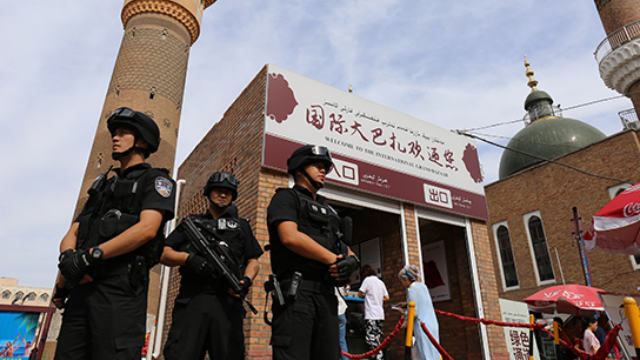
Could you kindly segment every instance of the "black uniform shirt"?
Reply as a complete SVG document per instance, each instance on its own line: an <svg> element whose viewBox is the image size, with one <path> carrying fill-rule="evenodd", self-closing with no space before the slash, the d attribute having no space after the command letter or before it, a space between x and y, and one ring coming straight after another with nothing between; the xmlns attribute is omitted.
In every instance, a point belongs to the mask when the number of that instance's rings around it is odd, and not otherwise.
<svg viewBox="0 0 640 360"><path fill-rule="evenodd" d="M89 199L75 221L80 223L78 234L77 248L90 248L110 239L137 223L141 212L148 209L163 211L163 223L158 228L154 240L150 240L149 247L157 240L164 238L164 222L174 217L175 189L175 183L166 170L153 168L147 163L141 163L125 169L120 175L120 169L113 170L119 175L110 177ZM120 210L123 215L106 222L102 221L103 216L112 209Z"/></svg>
<svg viewBox="0 0 640 360"><path fill-rule="evenodd" d="M249 259L255 259L261 256L263 251L253 233L247 219L237 218L225 213L220 219L236 221L239 226L238 230L238 235L229 239L224 233L230 230L218 230L225 241L228 241L231 252L239 266L240 278L243 274ZM226 289L226 283L219 283L214 286L206 286L211 284L211 278L204 279L182 268L180 270L182 276L180 294L187 295L192 292L207 291L211 291L216 292L222 288ZM190 241L180 224L166 239L165 245L170 247L177 251L189 252L193 252L190 245ZM192 217L214 221L212 215L208 212L203 214L189 215ZM202 232L205 237L209 238L206 232Z"/></svg>
<svg viewBox="0 0 640 360"><path fill-rule="evenodd" d="M153 209L163 211L163 217L165 221L171 220L174 216L175 196L175 183L168 173L160 169L152 168L147 162L125 169L122 176L127 177L136 167L147 168L150 173L146 175L147 181L142 185L142 190L145 194L142 201L141 211L149 209Z"/></svg>
<svg viewBox="0 0 640 360"><path fill-rule="evenodd" d="M141 163L125 169L120 175L120 169L113 169L120 176L126 179L139 177L142 171L146 171L150 172L145 175L145 181L137 191L143 191L143 195L139 212L149 209L153 209L163 211L163 220L168 221L174 217L175 191L175 183L168 173L162 169L152 168L150 164L146 163ZM76 220L90 211L91 204L87 202ZM108 180L108 185L113 181L113 177ZM162 231L163 227L158 230Z"/></svg>
<svg viewBox="0 0 640 360"><path fill-rule="evenodd" d="M273 272L277 275L286 277L291 275L292 271L301 271L304 277L310 280L320 280L325 277L328 266L314 260L307 259L293 252L284 246L282 243L277 230L277 226L283 221L292 221L298 224L300 220L299 207L297 196L307 197L313 201L313 194L307 189L298 185L294 185L293 189L284 189L277 191L271 200L267 212L267 220L271 251L271 263ZM319 203L325 203L325 198L317 194L315 201Z"/></svg>

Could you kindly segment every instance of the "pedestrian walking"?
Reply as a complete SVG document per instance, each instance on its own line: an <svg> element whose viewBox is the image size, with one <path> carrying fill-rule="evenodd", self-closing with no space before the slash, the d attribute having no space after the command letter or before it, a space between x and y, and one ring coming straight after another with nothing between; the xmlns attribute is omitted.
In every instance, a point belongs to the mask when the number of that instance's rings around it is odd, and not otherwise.
<svg viewBox="0 0 640 360"><path fill-rule="evenodd" d="M420 281L419 274L419 268L415 265L411 264L402 268L398 274L399 279L407 290L407 303L411 302L415 302L415 316L413 333L415 338L414 349L414 360L440 360L440 354L428 338L421 326L419 322L423 322L436 341L439 342L439 326L430 294L426 285Z"/></svg>
<svg viewBox="0 0 640 360"><path fill-rule="evenodd" d="M385 317L383 303L389 300L389 295L384 282L377 277L375 272L369 264L362 267L362 282L358 292L360 298L364 298L365 342L371 351L381 344L382 328ZM384 358L383 351L379 351L375 356L375 359L380 360Z"/></svg>

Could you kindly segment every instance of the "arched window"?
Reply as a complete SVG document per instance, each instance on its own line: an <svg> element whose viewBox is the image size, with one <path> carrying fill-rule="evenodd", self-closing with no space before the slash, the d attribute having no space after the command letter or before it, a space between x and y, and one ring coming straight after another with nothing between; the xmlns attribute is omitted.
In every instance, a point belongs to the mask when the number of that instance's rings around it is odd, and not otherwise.
<svg viewBox="0 0 640 360"><path fill-rule="evenodd" d="M31 301L35 300L36 298L36 293L32 292L30 293L26 296L26 300Z"/></svg>
<svg viewBox="0 0 640 360"><path fill-rule="evenodd" d="M497 241L499 249L498 250L502 266L503 276L505 283L505 288L515 287L519 285L513 252L508 228L505 225L501 225L497 228L496 233Z"/></svg>
<svg viewBox="0 0 640 360"><path fill-rule="evenodd" d="M553 280L555 279L547 244L546 238L540 217L533 215L528 218L528 228L536 267L539 281L541 282Z"/></svg>
<svg viewBox="0 0 640 360"><path fill-rule="evenodd" d="M40 296L40 301L43 302L47 302L49 297L49 295L45 293Z"/></svg>
<svg viewBox="0 0 640 360"><path fill-rule="evenodd" d="M11 292L8 290L4 290L6 291L2 292L2 299L9 299L11 295Z"/></svg>

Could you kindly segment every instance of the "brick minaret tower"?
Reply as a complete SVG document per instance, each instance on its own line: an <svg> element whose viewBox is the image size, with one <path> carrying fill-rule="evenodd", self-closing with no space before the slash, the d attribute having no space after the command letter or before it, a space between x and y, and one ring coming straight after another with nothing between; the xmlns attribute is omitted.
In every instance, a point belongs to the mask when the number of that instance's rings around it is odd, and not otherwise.
<svg viewBox="0 0 640 360"><path fill-rule="evenodd" d="M76 215L88 198L86 191L96 177L112 164L110 136L106 127L106 121L115 109L125 106L147 113L154 119L160 128L161 142L158 152L152 155L149 160L153 166L173 169L189 52L191 46L198 38L204 9L213 4L217 0L125 0L121 15L124 33L93 143L76 208Z"/></svg>
<svg viewBox="0 0 640 360"><path fill-rule="evenodd" d="M595 52L595 56L598 63L601 76L607 86L630 98L633 103L636 113L640 115L640 7L637 0L595 0L595 4L599 13L600 18L607 36L599 45Z"/></svg>

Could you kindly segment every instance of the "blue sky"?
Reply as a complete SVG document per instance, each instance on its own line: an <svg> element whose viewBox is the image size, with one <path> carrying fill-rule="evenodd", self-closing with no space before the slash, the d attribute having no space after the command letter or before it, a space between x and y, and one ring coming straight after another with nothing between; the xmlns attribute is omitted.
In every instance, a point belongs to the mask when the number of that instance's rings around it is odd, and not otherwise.
<svg viewBox="0 0 640 360"><path fill-rule="evenodd" d="M618 95L604 86L592 53L605 35L593 2L581 0L482 0L470 2L381 0L319 1L292 1L220 0L205 11L201 35L191 50L176 160L178 166L265 63L273 63L313 79L346 90L351 82L357 95L448 129L470 128L523 118L523 102L529 91L524 74L523 53L527 54L540 86L564 107ZM119 16L123 1L8 2L0 14L0 32L3 36L3 54L0 58L0 122L0 146L5 171L0 180L1 197L0 208L0 276L17 277L24 286L52 286L55 275L59 240L68 228L123 31ZM616 112L633 107L627 98L566 111L563 116L583 120L609 135L622 129ZM486 182L496 181L501 149L478 143ZM522 122L481 131L486 134L510 137L523 127Z"/></svg>

